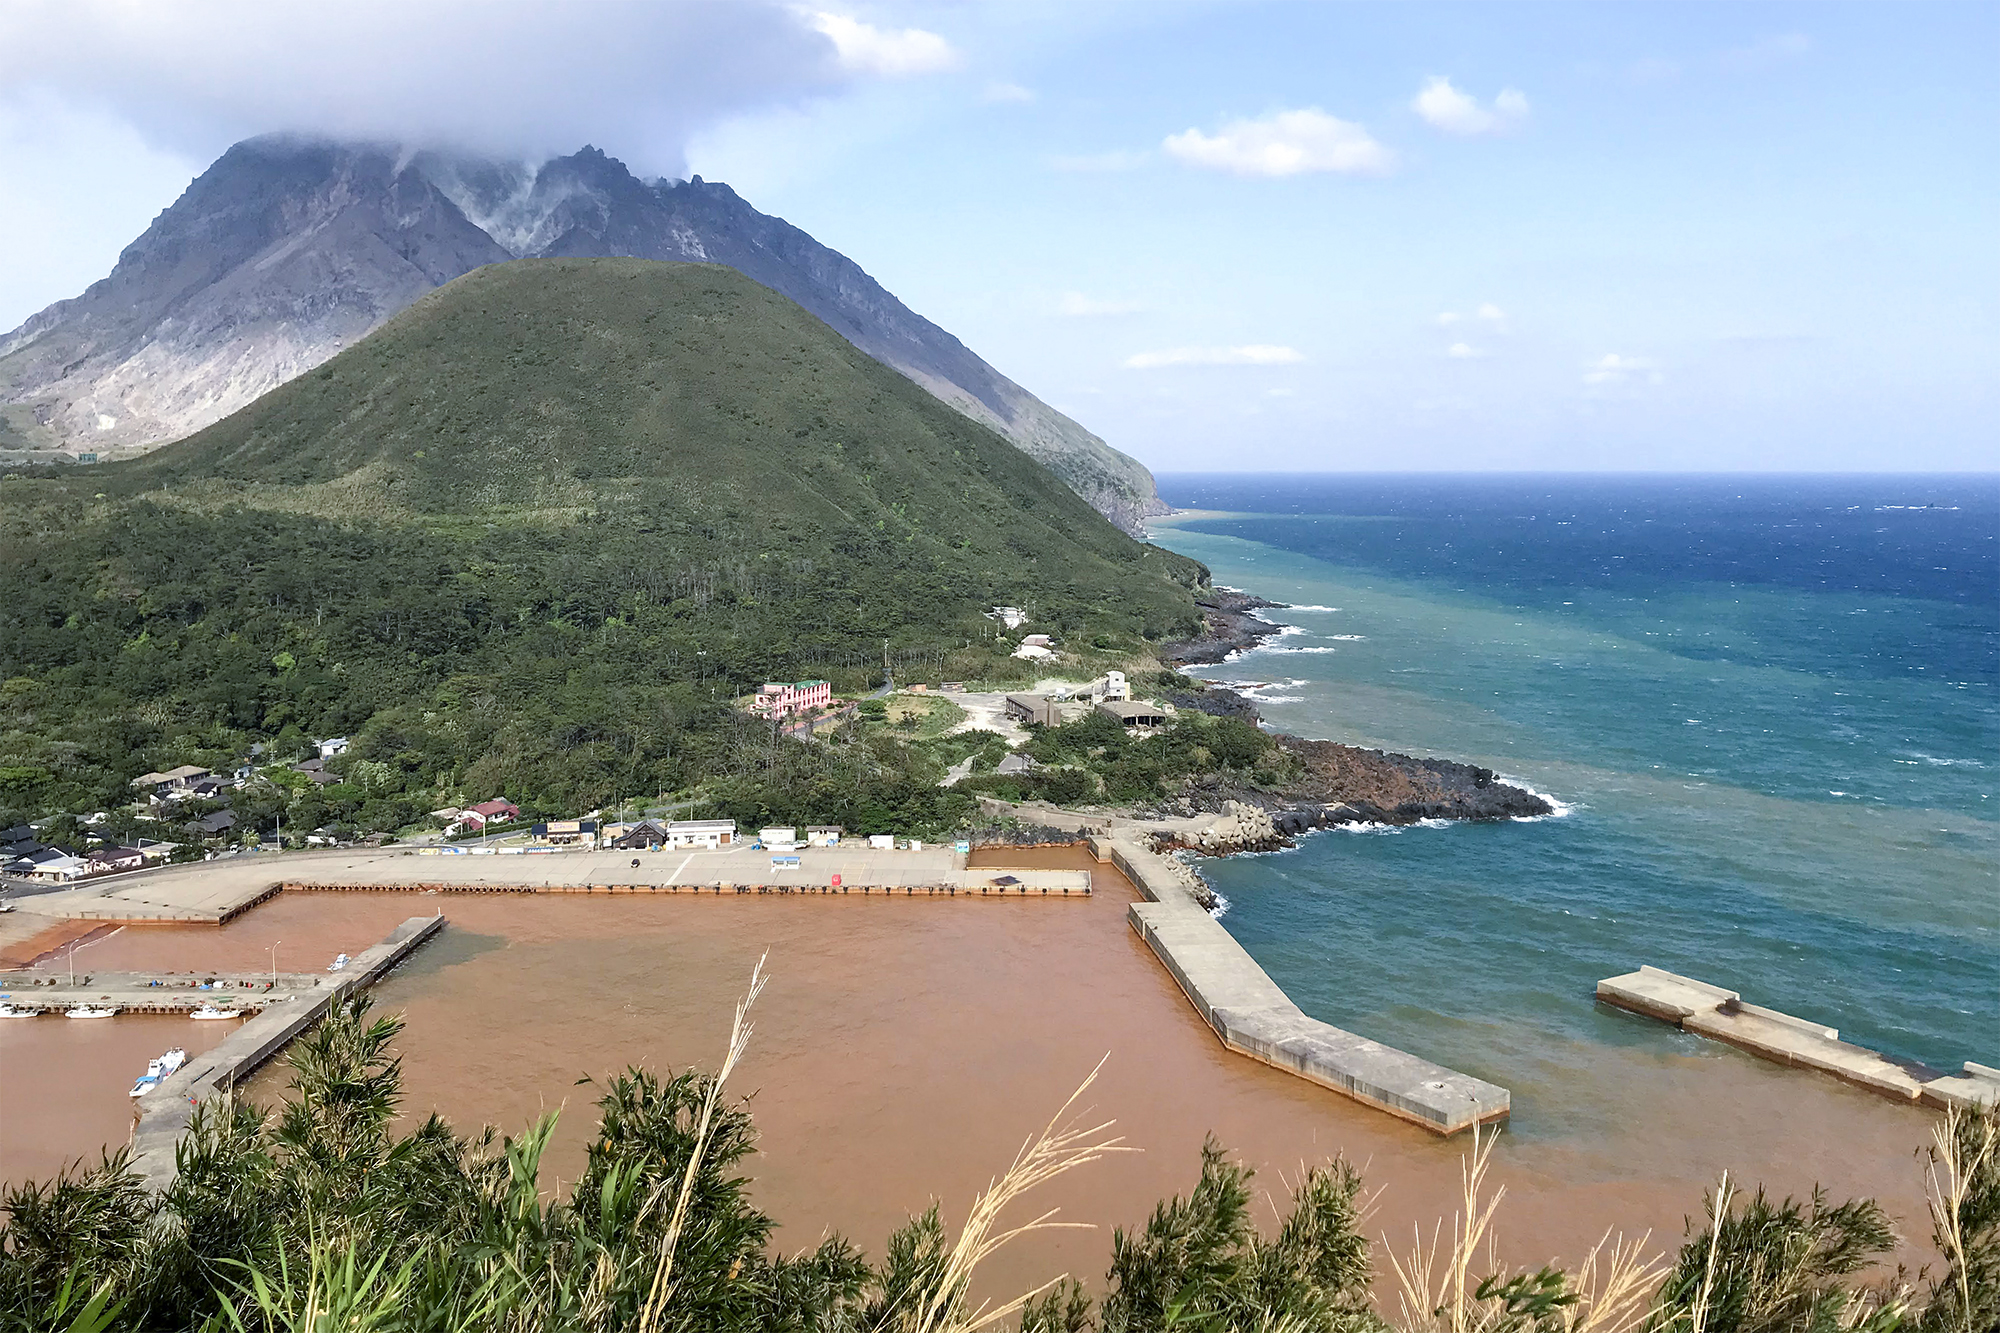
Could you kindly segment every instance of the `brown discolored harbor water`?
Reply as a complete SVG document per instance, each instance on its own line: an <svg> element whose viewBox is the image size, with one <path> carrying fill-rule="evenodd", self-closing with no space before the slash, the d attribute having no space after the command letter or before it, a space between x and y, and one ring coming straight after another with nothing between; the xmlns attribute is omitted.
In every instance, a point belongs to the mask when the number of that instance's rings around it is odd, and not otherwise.
<svg viewBox="0 0 2000 1333"><path fill-rule="evenodd" d="M1000 1292L1068 1270L1094 1280L1108 1261L1111 1226L1140 1226L1158 1199L1191 1186L1203 1137L1212 1134L1257 1169L1259 1186L1280 1196L1302 1166L1344 1152L1380 1191L1370 1229L1405 1250L1413 1231L1453 1212L1465 1139L1446 1141L1222 1049L1124 920L1131 886L1080 850L985 852L985 863L1091 869L1098 893L1082 902L792 897L470 897L361 893L282 896L224 928L136 928L86 946L97 968L266 968L274 941L281 969L302 970L374 942L405 917L443 909L452 927L376 990L378 1005L409 1017L402 1039L408 1114L437 1110L465 1132L489 1122L513 1133L545 1109L564 1108L545 1183L574 1176L593 1123L593 1088L577 1083L634 1063L660 1070L720 1061L734 1004L761 954L771 978L734 1091L748 1098L761 1132L754 1195L780 1222L777 1244L791 1251L837 1229L878 1256L888 1231L938 1198L949 1223L1103 1057L1110 1056L1086 1104L1144 1151L1099 1163L1056 1183L1040 1202L1097 1229L1036 1236L997 1260L985 1280ZM1588 1051L1591 1096L1622 1108L1605 1128L1562 1136L1503 1135L1496 1158L1500 1258L1511 1263L1574 1262L1609 1228L1671 1246L1719 1172L1796 1195L1823 1183L1834 1196L1876 1195L1915 1242L1927 1237L1916 1152L1929 1136L1930 1116L1806 1073L1779 1069L1726 1049L1676 1038L1653 1047ZM0 1176L46 1175L59 1160L92 1151L130 1118L122 1094L159 1041L134 1036L132 1051L87 1042L66 1028L141 1029L123 1018L101 1025L46 1019L0 1027ZM251 1096L280 1098L284 1071L274 1065L254 1081Z"/></svg>

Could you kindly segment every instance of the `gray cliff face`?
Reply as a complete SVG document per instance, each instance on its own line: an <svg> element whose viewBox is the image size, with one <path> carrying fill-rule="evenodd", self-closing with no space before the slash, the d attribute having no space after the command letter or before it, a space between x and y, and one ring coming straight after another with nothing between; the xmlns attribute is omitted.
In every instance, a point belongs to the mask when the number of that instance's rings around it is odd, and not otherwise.
<svg viewBox="0 0 2000 1333"><path fill-rule="evenodd" d="M111 275L76 298L50 306L0 342L0 448L34 445L129 455L190 434L330 357L431 289L484 264L520 257L622 256L728 265L797 302L873 357L899 370L960 411L992 427L1061 477L1099 510L1129 531L1165 508L1146 469L995 371L954 337L908 309L852 262L782 220L759 213L721 183L640 181L593 148L533 168L394 148L270 137L238 144L216 162L122 254Z"/></svg>

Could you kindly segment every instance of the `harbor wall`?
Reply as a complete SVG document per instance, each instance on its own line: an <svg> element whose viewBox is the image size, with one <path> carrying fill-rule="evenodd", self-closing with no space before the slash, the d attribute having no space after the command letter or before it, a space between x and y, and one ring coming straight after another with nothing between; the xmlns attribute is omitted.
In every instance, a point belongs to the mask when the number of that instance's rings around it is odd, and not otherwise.
<svg viewBox="0 0 2000 1333"><path fill-rule="evenodd" d="M1958 1074L1933 1069L1918 1062L1897 1060L1840 1039L1836 1028L1743 1001L1735 991L1646 965L1634 972L1601 980L1595 992L1598 1000L1734 1046L1772 1062L1821 1072L1889 1098L1939 1109L1967 1108L2000 1100L2000 1073L1969 1060Z"/></svg>
<svg viewBox="0 0 2000 1333"><path fill-rule="evenodd" d="M176 1173L176 1151L191 1122L197 1105L215 1095L229 1093L310 1026L325 1016L338 999L376 982L444 927L443 916L408 918L380 942L354 957L336 982L322 991L272 1005L248 1020L219 1045L194 1059L139 1100L140 1118L132 1136L132 1163L147 1190L156 1193L168 1187Z"/></svg>
<svg viewBox="0 0 2000 1333"><path fill-rule="evenodd" d="M1148 901L1132 904L1127 918L1222 1043L1230 1049L1305 1078L1444 1136L1506 1118L1511 1108L1508 1090L1306 1016L1194 896L1188 868L1121 837L1092 837L1092 854L1120 869Z"/></svg>

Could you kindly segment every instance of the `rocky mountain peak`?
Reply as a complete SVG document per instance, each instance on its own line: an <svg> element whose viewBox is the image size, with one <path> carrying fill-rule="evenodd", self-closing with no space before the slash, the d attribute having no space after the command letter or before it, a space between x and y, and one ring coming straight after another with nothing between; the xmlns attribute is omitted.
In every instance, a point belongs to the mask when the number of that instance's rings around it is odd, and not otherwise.
<svg viewBox="0 0 2000 1333"><path fill-rule="evenodd" d="M758 213L725 184L701 180L644 182L594 145L539 164L291 135L244 140L224 153L122 254L112 273L76 298L50 306L0 342L0 451L59 448L115 455L141 452L218 420L338 352L433 288L485 264L527 257L622 257L726 264L798 303L866 352L1013 441L1127 530L1163 509L1148 471L995 371L950 334L911 311L854 263L781 219Z"/></svg>

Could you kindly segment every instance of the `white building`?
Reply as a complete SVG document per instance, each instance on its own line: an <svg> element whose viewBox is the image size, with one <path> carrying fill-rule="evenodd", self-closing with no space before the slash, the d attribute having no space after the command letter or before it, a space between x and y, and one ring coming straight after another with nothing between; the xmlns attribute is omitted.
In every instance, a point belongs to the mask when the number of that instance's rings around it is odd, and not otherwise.
<svg viewBox="0 0 2000 1333"><path fill-rule="evenodd" d="M336 757L346 752L350 743L348 738L342 737L335 737L319 741L317 747L319 759L327 759Z"/></svg>
<svg viewBox="0 0 2000 1333"><path fill-rule="evenodd" d="M733 820L709 820L705 821L677 821L667 824L668 844L674 848L690 849L699 848L715 849L733 844L736 838L736 826Z"/></svg>
<svg viewBox="0 0 2000 1333"><path fill-rule="evenodd" d="M797 829L793 827L771 827L760 830L760 840L768 850L789 850L795 848L798 842Z"/></svg>

